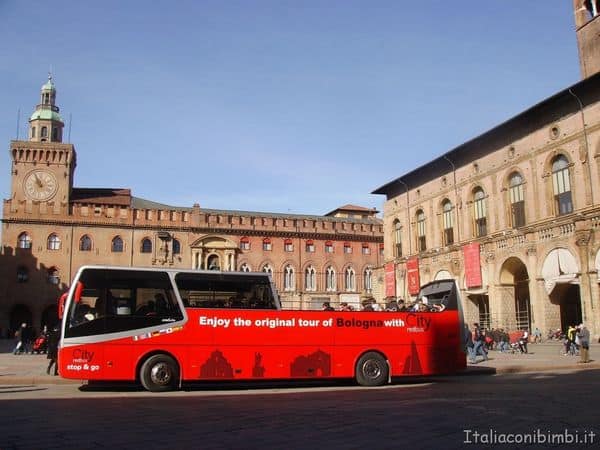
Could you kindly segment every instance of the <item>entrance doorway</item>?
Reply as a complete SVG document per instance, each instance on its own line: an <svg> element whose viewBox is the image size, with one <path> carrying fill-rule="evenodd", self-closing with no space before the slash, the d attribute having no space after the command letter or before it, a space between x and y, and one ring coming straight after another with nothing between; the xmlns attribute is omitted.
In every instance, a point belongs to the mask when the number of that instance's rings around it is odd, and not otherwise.
<svg viewBox="0 0 600 450"><path fill-rule="evenodd" d="M507 318L508 327L518 330L531 329L531 308L530 304L529 279L527 268L523 262L519 258L511 257L504 262L501 273L501 281L504 286L512 286L514 294L514 316Z"/></svg>
<svg viewBox="0 0 600 450"><path fill-rule="evenodd" d="M492 327L492 323L489 304L489 299L488 295L480 294L468 294L468 298L477 306L478 314L478 318L477 322L482 328L489 329Z"/></svg>
<svg viewBox="0 0 600 450"><path fill-rule="evenodd" d="M569 325L577 325L582 323L582 310L581 303L580 286L576 284L564 284L557 284L550 295L551 302L560 306L560 314L561 328L563 331L568 329Z"/></svg>

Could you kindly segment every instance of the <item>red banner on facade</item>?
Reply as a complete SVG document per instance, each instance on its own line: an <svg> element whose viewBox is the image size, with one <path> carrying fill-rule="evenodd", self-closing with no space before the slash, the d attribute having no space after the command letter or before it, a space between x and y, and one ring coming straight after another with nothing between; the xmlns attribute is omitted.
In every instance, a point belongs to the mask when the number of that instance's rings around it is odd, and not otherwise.
<svg viewBox="0 0 600 450"><path fill-rule="evenodd" d="M395 268L395 264L392 262L385 264L385 293L386 297L396 296L396 285Z"/></svg>
<svg viewBox="0 0 600 450"><path fill-rule="evenodd" d="M407 270L408 286L408 290L409 294L414 295L418 294L420 289L419 263L418 258L414 258L408 259L406 264Z"/></svg>
<svg viewBox="0 0 600 450"><path fill-rule="evenodd" d="M466 288L477 287L481 287L482 285L481 267L480 260L480 244L475 242L463 246L463 250L465 269L465 280Z"/></svg>

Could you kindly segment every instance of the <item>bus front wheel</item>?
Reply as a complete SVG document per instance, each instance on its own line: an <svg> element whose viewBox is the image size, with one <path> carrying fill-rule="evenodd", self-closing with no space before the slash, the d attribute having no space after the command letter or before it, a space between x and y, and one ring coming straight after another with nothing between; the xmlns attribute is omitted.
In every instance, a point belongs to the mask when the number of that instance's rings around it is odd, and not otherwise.
<svg viewBox="0 0 600 450"><path fill-rule="evenodd" d="M355 376L358 384L362 386L380 386L384 384L388 381L389 373L389 367L387 361L380 353L374 352L368 352L361 356L357 363Z"/></svg>
<svg viewBox="0 0 600 450"><path fill-rule="evenodd" d="M141 367L140 372L140 380L143 387L147 390L153 392L164 392L176 389L179 377L179 369L175 360L170 356L162 354L152 356L145 361Z"/></svg>

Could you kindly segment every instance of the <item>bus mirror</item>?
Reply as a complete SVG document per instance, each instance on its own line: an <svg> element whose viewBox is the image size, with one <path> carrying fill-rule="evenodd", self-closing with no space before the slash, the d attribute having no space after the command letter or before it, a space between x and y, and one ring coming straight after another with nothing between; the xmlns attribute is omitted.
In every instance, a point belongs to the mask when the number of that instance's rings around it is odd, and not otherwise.
<svg viewBox="0 0 600 450"><path fill-rule="evenodd" d="M74 302L78 304L79 303L80 303L83 290L84 287L82 282L77 282L74 293Z"/></svg>
<svg viewBox="0 0 600 450"><path fill-rule="evenodd" d="M67 297L68 293L63 293L60 297L58 301L58 316L59 320L62 320L64 313L65 304Z"/></svg>

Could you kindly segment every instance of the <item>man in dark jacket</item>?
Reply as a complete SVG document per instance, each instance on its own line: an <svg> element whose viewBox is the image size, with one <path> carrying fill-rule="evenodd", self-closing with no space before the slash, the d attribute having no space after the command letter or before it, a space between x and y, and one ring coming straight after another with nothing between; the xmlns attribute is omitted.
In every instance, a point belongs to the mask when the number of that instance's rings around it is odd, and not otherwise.
<svg viewBox="0 0 600 450"><path fill-rule="evenodd" d="M46 371L49 375L54 365L53 375L58 375L57 359L58 353L59 331L59 326L55 325L50 332L48 338L48 347L47 358L49 361L49 363Z"/></svg>

